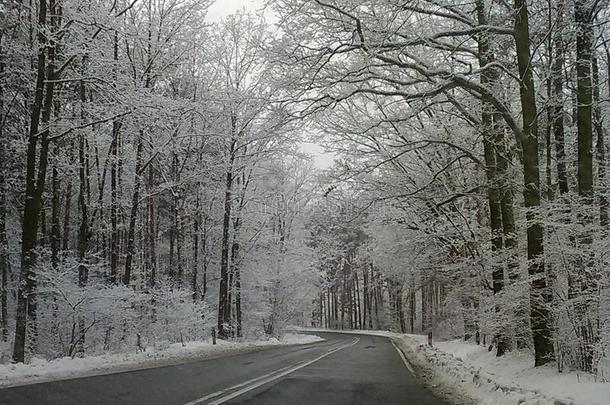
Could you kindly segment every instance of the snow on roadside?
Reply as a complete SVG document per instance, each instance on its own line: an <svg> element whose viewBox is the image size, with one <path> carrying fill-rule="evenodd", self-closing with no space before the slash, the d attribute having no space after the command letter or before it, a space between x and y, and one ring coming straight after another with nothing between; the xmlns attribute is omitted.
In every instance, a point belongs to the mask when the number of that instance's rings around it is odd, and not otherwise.
<svg viewBox="0 0 610 405"><path fill-rule="evenodd" d="M0 364L0 388L73 378L113 373L182 363L194 360L217 357L224 355L283 345L309 344L325 340L318 336L289 333L279 338L272 338L264 340L237 342L218 340L217 345L213 345L211 341L198 341L172 344L161 350L155 350L152 346L144 352L136 353L110 354L80 358L73 358L67 357L49 361L42 359L35 358L28 364Z"/></svg>
<svg viewBox="0 0 610 405"><path fill-rule="evenodd" d="M436 378L445 383L452 383L484 405L598 405L607 404L610 397L610 382L596 382L591 375L579 373L558 373L554 366L534 367L531 354L522 352L509 353L501 358L497 358L494 351L490 352L484 347L460 341L435 342L433 348L425 345L425 337L407 335L402 338L410 347L415 356L433 366Z"/></svg>
<svg viewBox="0 0 610 405"><path fill-rule="evenodd" d="M304 332L339 332L383 336L393 339L416 369L419 375L432 389L437 391L445 398L455 403L470 404L474 401L481 405L605 405L610 403L610 382L598 382L589 374L570 372L558 373L555 366L533 367L533 357L530 353L520 352L509 353L501 358L497 358L494 351L490 352L485 347L461 341L435 342L433 347L427 346L427 336L402 334L385 331L334 331L322 329L299 329Z"/></svg>
<svg viewBox="0 0 610 405"><path fill-rule="evenodd" d="M323 333L340 333L353 335L354 334L368 335L381 336L391 338L400 338L406 335L402 334L388 331L378 330L338 330L322 328L312 328L296 327L294 326L289 328L298 332L304 332L314 333L318 332Z"/></svg>

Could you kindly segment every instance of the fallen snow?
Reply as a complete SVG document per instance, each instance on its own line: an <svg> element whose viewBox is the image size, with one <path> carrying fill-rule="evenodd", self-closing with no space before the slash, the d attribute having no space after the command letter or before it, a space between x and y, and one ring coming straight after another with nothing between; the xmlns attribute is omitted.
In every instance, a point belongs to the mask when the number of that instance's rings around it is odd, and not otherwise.
<svg viewBox="0 0 610 405"><path fill-rule="evenodd" d="M590 374L571 372L559 373L555 366L533 367L533 355L528 352L512 352L501 358L496 357L494 351L490 352L485 347L461 341L434 342L432 347L427 346L427 336L392 333L387 331L333 331L322 329L300 329L304 331L310 331L367 334L387 337L394 340L417 370L418 375L433 389L438 391L444 397L458 404L501 405L606 405L610 403L610 382L598 381Z"/></svg>
<svg viewBox="0 0 610 405"><path fill-rule="evenodd" d="M405 336L411 336L388 331L378 330L338 330L322 328L315 328L293 327L289 328L299 332L305 332L314 333L318 332L323 333L333 333L352 334L369 335L386 337L391 338L401 338ZM418 335L411 335L416 336Z"/></svg>
<svg viewBox="0 0 610 405"><path fill-rule="evenodd" d="M607 405L610 400L610 382L596 381L592 375L584 373L570 372L559 373L554 365L533 368L533 358L530 352L511 352L501 358L496 357L494 351L490 352L485 347L461 341L435 342L433 348L425 345L425 337L408 335L402 339L409 344L416 356L432 365L436 371L436 377L443 382L456 384L470 396L485 405Z"/></svg>
<svg viewBox="0 0 610 405"><path fill-rule="evenodd" d="M136 353L110 354L80 358L73 358L67 357L49 361L42 359L35 358L28 364L0 364L0 387L6 387L72 378L106 374L161 366L201 359L218 357L223 355L283 345L308 344L325 340L318 336L289 333L278 339L274 338L263 340L238 342L219 340L215 346L210 340L204 341L197 341L173 344L161 350L155 350L152 346L144 352Z"/></svg>

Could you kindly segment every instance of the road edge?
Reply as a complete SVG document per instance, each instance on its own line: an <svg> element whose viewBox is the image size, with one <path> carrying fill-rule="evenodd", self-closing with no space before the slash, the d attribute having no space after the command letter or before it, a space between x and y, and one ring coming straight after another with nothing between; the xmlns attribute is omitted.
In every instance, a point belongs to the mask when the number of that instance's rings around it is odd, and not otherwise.
<svg viewBox="0 0 610 405"><path fill-rule="evenodd" d="M414 370L413 375L422 385L439 398L453 405L468 405L479 404L479 401L471 397L456 386L445 379L438 372L430 363L418 356L410 345L405 340L410 338L406 337L388 337L402 353Z"/></svg>

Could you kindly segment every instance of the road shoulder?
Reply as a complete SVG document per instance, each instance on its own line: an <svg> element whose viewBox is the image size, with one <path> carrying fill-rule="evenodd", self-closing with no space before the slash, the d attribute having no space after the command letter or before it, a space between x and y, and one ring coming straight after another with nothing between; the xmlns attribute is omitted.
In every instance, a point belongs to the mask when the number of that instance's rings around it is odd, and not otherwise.
<svg viewBox="0 0 610 405"><path fill-rule="evenodd" d="M457 385L453 382L448 381L439 374L439 370L435 368L416 354L413 348L418 343L414 342L407 343L408 337L402 336L398 337L390 337L399 350L401 351L412 368L414 377L424 386L441 399L453 405L472 405L480 402L471 397ZM461 383L468 384L465 380Z"/></svg>

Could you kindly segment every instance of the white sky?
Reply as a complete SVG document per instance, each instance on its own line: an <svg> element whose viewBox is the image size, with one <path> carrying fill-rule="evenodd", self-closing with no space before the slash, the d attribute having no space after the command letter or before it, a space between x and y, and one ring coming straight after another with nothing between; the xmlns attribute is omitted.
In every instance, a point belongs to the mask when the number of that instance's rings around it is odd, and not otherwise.
<svg viewBox="0 0 610 405"><path fill-rule="evenodd" d="M315 167L322 169L327 169L331 167L334 161L334 155L326 152L323 147L317 144L308 142L303 142L300 146L301 151L307 154L312 156Z"/></svg>
<svg viewBox="0 0 610 405"><path fill-rule="evenodd" d="M249 11L256 11L262 9L264 5L264 0L216 0L211 6L208 11L207 17L208 21L218 21L224 17L244 8ZM334 156L332 154L326 153L322 147L314 143L305 142L300 145L302 151L312 156L316 167L323 169L329 168L332 164L334 160Z"/></svg>
<svg viewBox="0 0 610 405"><path fill-rule="evenodd" d="M243 8L250 11L255 11L263 8L264 0L216 0L208 10L207 18L211 21L216 21Z"/></svg>

